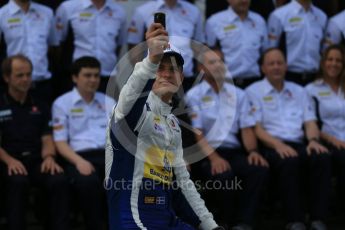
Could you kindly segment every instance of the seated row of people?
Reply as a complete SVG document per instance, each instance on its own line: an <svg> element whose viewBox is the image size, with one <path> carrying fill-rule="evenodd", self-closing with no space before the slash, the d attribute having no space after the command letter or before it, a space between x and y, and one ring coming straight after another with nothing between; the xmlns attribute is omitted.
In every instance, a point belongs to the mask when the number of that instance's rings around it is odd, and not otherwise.
<svg viewBox="0 0 345 230"><path fill-rule="evenodd" d="M329 210L332 170L336 170L339 187L344 193L345 177L345 140L343 131L345 127L344 69L345 53L342 47L335 45L326 50L321 63L321 72L320 79L310 84L305 88L285 80L287 68L286 61L282 51L276 48L269 49L263 54L261 67L265 78L250 85L244 91L225 81L225 70L222 53L217 49L204 52L202 68L204 73L204 80L188 92L185 99L190 109L191 124L195 129L196 142L207 158L195 164L196 175L206 180L219 180L224 185L238 177L243 183L239 192L234 189L216 191L217 195L222 197L218 206L222 209L220 220L235 229L252 229L256 210L262 198L261 193L268 176L273 180L284 206L287 229L306 229L305 218L308 212L311 229L320 230L327 229L326 224ZM316 115L315 103L311 97L316 97L319 116ZM322 121L321 132L318 127L318 121ZM238 207L234 206L233 200L238 201ZM238 199L233 199L235 195L239 195Z"/></svg>
<svg viewBox="0 0 345 230"><path fill-rule="evenodd" d="M45 201L44 211L47 229L69 230L70 196L69 190L71 186L83 214L86 230L102 229L106 209L103 185L105 162L104 146L105 142L105 130L108 119L106 111L106 99L109 106L114 106L114 100L97 91L100 80L100 64L98 60L92 57L83 57L75 61L73 65L73 80L76 86L72 91L65 94L56 100L53 106L53 120L49 108L42 102L41 98L32 96L29 91L32 80L32 63L26 56L16 55L5 59L2 67L4 79L9 89L0 98L0 134L1 138L0 153L1 167L5 185L6 215L9 230L26 230L26 206L30 184L40 187L44 193ZM57 152L67 160L61 165L57 159Z"/></svg>
<svg viewBox="0 0 345 230"><path fill-rule="evenodd" d="M216 217L237 229L250 229L254 222L255 213L260 203L262 190L269 175L277 180L278 189L285 207L287 225L288 229L305 229L301 181L307 178L310 201L307 211L310 215L312 229L325 229L329 202L331 172L333 167L337 169L340 188L344 191L345 141L343 131L345 101L344 96L344 49L339 46L329 46L322 59L320 79L304 88L293 83L285 81L286 63L283 53L275 48L267 50L262 57L262 68L265 78L252 84L244 91L225 81L226 68L223 62L223 55L218 49L203 52L201 69L204 74L204 80L189 91L184 99L191 110L190 115L193 127L197 130L195 136L202 153L208 157L191 168L204 179L219 180L225 184L237 177L243 180L243 191L237 194L230 190L224 190L219 193L224 199L220 206L223 210L221 215ZM6 164L1 167L6 183L7 219L10 229L25 229L25 199L30 183L40 186L46 191L48 202L47 223L51 224L51 229L68 229L69 194L68 189L71 183L77 194L88 229L97 229L102 223L102 181L104 177L104 155L105 133L109 109L115 104L114 100L101 93L96 93L100 79L100 63L93 57L83 57L76 60L73 66L72 77L76 87L56 100L52 108L54 119L50 120L50 111L39 99L29 94L32 68L30 60L20 54L6 59L3 63L3 75L9 89L1 96L0 129L1 133L0 160ZM57 150L67 161L62 167L55 159L56 154L55 145ZM317 123L318 118L322 124L320 133ZM315 97L317 104L311 100L311 96ZM234 200L238 200L238 207L234 205Z"/></svg>

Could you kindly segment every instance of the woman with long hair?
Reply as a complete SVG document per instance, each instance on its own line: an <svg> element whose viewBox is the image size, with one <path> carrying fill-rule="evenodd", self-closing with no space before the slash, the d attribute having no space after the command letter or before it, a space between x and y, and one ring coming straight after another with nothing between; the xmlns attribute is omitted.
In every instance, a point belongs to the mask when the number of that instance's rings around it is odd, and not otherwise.
<svg viewBox="0 0 345 230"><path fill-rule="evenodd" d="M314 98L316 106L316 110L319 119L322 139L331 151L334 164L333 165L338 178L338 183L340 186L340 194L345 194L345 48L340 45L332 45L325 50L321 59L319 75L318 79L306 86L308 93ZM345 200L343 200L343 204L345 204Z"/></svg>

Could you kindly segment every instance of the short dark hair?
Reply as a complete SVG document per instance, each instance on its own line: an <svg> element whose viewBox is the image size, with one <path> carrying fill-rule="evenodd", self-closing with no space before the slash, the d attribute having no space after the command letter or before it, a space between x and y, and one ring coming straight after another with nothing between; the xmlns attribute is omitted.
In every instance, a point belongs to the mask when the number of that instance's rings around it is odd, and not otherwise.
<svg viewBox="0 0 345 230"><path fill-rule="evenodd" d="M8 76L10 76L12 73L12 65L13 61L17 59L17 60L21 60L21 61L29 63L32 72L33 66L31 60L29 58L22 54L15 54L17 55L10 56L3 60L2 65L2 73L3 77Z"/></svg>
<svg viewBox="0 0 345 230"><path fill-rule="evenodd" d="M264 62L265 58L266 57L269 52L270 54L270 52L275 50L280 52L283 56L286 63L287 58L286 60L286 55L284 53L280 48L276 47L271 47L273 48L269 48L263 52L263 53L259 59L259 64L262 66Z"/></svg>
<svg viewBox="0 0 345 230"><path fill-rule="evenodd" d="M77 76L80 72L82 68L87 68L85 67L101 69L101 63L95 57L89 56L84 56L75 60L72 65L71 71L72 75L76 75Z"/></svg>

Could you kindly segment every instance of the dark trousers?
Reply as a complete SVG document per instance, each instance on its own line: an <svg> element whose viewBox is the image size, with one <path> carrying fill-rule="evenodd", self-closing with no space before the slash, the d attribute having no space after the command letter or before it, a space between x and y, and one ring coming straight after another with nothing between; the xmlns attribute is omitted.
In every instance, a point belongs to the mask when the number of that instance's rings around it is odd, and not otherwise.
<svg viewBox="0 0 345 230"><path fill-rule="evenodd" d="M292 72L288 71L286 75L285 80L290 81L291 81L302 86L305 86L315 80L316 76L316 73L300 73Z"/></svg>
<svg viewBox="0 0 345 230"><path fill-rule="evenodd" d="M28 176L20 175L13 175L9 176L7 172L7 166L4 171L4 175L6 186L5 196L6 198L6 214L8 225L8 230L26 230L26 225L25 221L26 213L26 209L30 185L34 185L38 187L42 190L42 194L45 200L43 213L46 221L45 226L47 230L66 230L70 229L69 226L68 183L64 174L57 174L53 175L49 174L43 174L40 172L41 162L41 158L27 157L22 158L18 158L25 166L28 172Z"/></svg>
<svg viewBox="0 0 345 230"><path fill-rule="evenodd" d="M339 193L340 205L341 208L342 206L342 210L345 210L345 200L344 196L345 192L345 149L338 149L333 146L329 145L326 146L331 150L332 162L332 170L334 173L337 179L337 185Z"/></svg>
<svg viewBox="0 0 345 230"><path fill-rule="evenodd" d="M103 217L107 215L104 212L105 208L105 201L103 185L103 181L105 174L105 150L91 150L79 153L84 159L90 162L94 166L95 170L92 174L87 176L81 175L77 169L74 165L69 164L66 169L72 184L73 189L76 194L79 205L83 214L85 225L88 230L102 229L103 221Z"/></svg>
<svg viewBox="0 0 345 230"><path fill-rule="evenodd" d="M202 170L199 173L207 180L205 189L210 191L213 197L212 200L218 200L217 206L223 211L219 212L224 215L221 219L231 225L242 223L252 225L253 223L256 211L261 199L261 194L268 172L267 168L259 166L249 165L247 157L241 149L218 148L216 151L225 159L230 163L231 170L217 175L212 175L210 162L208 159L204 159L199 165L198 170ZM217 189L221 183L223 189ZM213 184L209 182L213 180Z"/></svg>
<svg viewBox="0 0 345 230"><path fill-rule="evenodd" d="M288 222L304 222L304 212L303 203L307 203L311 220L324 220L327 216L329 208L329 202L331 182L331 167L330 154L320 154L312 153L309 157L307 154L305 145L296 143L286 143L296 150L299 156L282 159L274 149L267 148L263 151L270 165L271 173L276 180L279 187L278 191L285 207L286 217ZM303 202L302 190L306 192L306 202Z"/></svg>

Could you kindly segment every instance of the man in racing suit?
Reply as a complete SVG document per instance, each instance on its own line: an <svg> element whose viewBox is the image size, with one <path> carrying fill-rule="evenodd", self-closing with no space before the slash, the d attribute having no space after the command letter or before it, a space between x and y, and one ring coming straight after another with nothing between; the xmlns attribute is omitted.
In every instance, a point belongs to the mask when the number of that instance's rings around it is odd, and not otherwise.
<svg viewBox="0 0 345 230"><path fill-rule="evenodd" d="M183 79L182 71L184 60L180 54L168 48L168 34L160 24L154 23L150 27L146 34L147 43L149 48L149 55L141 62L137 63L132 74L123 88L109 125L106 149L106 184L108 192L108 198L110 230L135 229L162 230L169 229L192 230L190 226L178 219L172 208L173 181L177 183L191 208L200 221L199 227L206 230L221 229L215 222L211 213L209 212L190 178L183 159L181 132L176 118L171 112L170 102L174 93L176 93Z"/></svg>

